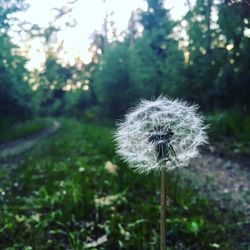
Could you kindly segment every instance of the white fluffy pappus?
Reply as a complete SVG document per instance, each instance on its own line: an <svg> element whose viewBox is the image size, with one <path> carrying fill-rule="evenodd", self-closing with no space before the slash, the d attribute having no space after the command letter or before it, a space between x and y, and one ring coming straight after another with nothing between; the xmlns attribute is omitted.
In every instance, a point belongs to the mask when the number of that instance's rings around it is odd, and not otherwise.
<svg viewBox="0 0 250 250"><path fill-rule="evenodd" d="M115 139L117 146L117 153L128 163L130 167L141 173L147 173L151 171L161 171L162 169L169 170L179 167L188 166L190 159L198 156L198 146L207 142L206 127L202 118L197 112L197 106L188 105L187 103L179 100L171 100L162 96L153 101L142 100L138 105L125 115L125 120L119 123L115 135Z"/></svg>

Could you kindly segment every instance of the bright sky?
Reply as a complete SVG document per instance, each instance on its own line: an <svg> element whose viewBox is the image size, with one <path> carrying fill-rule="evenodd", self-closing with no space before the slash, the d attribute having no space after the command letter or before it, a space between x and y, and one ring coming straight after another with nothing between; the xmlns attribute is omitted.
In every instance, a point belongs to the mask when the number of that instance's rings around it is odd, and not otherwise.
<svg viewBox="0 0 250 250"><path fill-rule="evenodd" d="M146 2L143 0L106 0L105 4L103 0L78 0L73 5L69 4L70 0L25 0L31 7L25 12L18 14L18 18L44 28L49 26L49 23L53 21L55 16L57 13L54 8L68 7L72 6L73 8L72 12L66 16L56 21L54 25L58 26L62 29L58 33L58 45L63 40L63 50L60 56L66 62L73 63L76 57L80 57L84 62L88 62L90 59L90 54L88 50L91 41L90 38L91 34L95 31L101 31L106 13L114 12L112 19L115 23L115 25L118 34L127 28L129 19L132 11L138 8L146 9ZM29 58L28 69L40 68L44 60L44 50L41 41L38 39L33 39L25 42L24 47ZM171 9L171 14L174 19L180 19L186 10L185 0L173 1L166 1L166 7ZM66 27L65 22L75 19L77 24L74 28ZM18 37L14 39L18 42Z"/></svg>

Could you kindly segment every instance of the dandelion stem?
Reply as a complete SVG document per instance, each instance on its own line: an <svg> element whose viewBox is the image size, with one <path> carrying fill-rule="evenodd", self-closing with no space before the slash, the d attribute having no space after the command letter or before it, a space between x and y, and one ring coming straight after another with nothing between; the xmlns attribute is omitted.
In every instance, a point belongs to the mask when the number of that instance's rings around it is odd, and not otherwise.
<svg viewBox="0 0 250 250"><path fill-rule="evenodd" d="M166 193L167 189L166 182L166 174L164 170L162 170L161 173L161 250L166 250Z"/></svg>

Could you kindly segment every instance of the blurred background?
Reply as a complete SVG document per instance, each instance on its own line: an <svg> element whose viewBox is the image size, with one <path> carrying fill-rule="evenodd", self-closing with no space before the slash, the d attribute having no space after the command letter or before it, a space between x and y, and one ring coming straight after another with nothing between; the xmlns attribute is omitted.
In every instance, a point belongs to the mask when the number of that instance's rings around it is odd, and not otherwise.
<svg viewBox="0 0 250 250"><path fill-rule="evenodd" d="M141 176L132 172L115 154L112 136L116 121L141 99L154 99L161 95L185 100L192 104L198 104L208 125L209 145L203 149L201 159L194 161L188 169L179 170L169 175L168 238L168 249L249 249L249 219L250 117L250 0L182 0L178 1L160 0L45 0L41 1L23 0L0 0L0 233L0 249L159 249L159 178L155 176Z"/></svg>

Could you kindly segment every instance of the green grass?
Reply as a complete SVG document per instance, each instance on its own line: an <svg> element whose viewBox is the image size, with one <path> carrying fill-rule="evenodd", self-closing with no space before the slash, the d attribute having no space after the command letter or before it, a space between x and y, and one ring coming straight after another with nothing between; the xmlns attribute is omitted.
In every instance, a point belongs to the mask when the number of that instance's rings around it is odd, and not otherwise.
<svg viewBox="0 0 250 250"><path fill-rule="evenodd" d="M209 123L210 129L209 128L210 136L215 139L219 139L224 136L237 138L239 140L244 140L246 141L250 139L250 116L248 115L242 115L240 111L234 110L230 111L218 112L216 112L207 116L207 123Z"/></svg>
<svg viewBox="0 0 250 250"><path fill-rule="evenodd" d="M3 169L0 173L0 249L93 249L107 250L126 249L138 250L159 249L159 222L160 210L159 175L139 175L131 171L120 159L115 156L111 133L110 129L99 126L82 124L76 121L65 119L61 121L62 126L57 133L47 139L31 153L27 154L25 162L16 170L8 174ZM168 180L168 193L170 202L167 213L167 236L169 249L215 249L232 250L237 249L235 241L248 236L243 232L237 232L237 222L240 216L226 211L221 211L204 197L199 196L177 179L175 175L169 175ZM87 248L88 244L105 235L108 241L97 247ZM109 173L104 166L106 161L110 161L118 166L117 173Z"/></svg>
<svg viewBox="0 0 250 250"><path fill-rule="evenodd" d="M38 118L33 120L11 124L12 123L6 122L5 124L0 127L0 144L3 143L10 141L21 139L30 135L34 134L43 130L49 125L49 120L47 119L38 119Z"/></svg>
<svg viewBox="0 0 250 250"><path fill-rule="evenodd" d="M210 128L208 129L210 141L215 142L224 142L224 147L232 152L247 155L249 155L250 139L250 115L242 115L242 112L235 110L230 110L232 111L216 112L206 116L206 121Z"/></svg>

